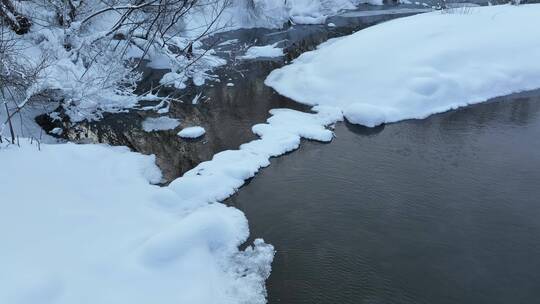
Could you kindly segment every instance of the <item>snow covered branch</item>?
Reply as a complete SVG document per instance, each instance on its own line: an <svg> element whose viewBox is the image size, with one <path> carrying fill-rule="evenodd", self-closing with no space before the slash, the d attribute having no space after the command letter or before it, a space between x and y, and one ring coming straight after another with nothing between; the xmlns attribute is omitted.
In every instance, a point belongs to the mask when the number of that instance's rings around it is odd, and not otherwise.
<svg viewBox="0 0 540 304"><path fill-rule="evenodd" d="M28 32L32 24L28 18L17 11L15 7L10 0L0 0L0 16L3 20L5 22L9 25L14 32L20 35L25 34Z"/></svg>

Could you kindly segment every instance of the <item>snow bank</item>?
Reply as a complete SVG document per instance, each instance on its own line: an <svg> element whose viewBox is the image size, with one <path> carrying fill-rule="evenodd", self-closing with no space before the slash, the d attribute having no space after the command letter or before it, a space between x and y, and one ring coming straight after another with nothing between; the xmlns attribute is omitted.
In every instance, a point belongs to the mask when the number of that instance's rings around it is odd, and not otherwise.
<svg viewBox="0 0 540 304"><path fill-rule="evenodd" d="M302 138L328 142L333 138L333 132L324 127L341 119L341 113L334 108L326 107L314 107L314 114L287 109L276 109L269 111L272 115L265 124L255 125L251 130L261 138L242 145L239 150L229 150L216 154L211 161L203 162L193 169L185 173L183 177L172 182L169 187L181 196L183 201L210 202L221 201L235 193L237 189L243 185L245 180L254 176L261 167L267 167L270 163L269 159L297 149ZM199 189L206 189L204 192Z"/></svg>
<svg viewBox="0 0 540 304"><path fill-rule="evenodd" d="M178 119L174 119L167 116L163 116L159 117L150 117L145 119L142 123L143 130L147 132L157 131L170 130L175 128L180 125L180 121Z"/></svg>
<svg viewBox="0 0 540 304"><path fill-rule="evenodd" d="M159 38L147 39L140 38L151 33L145 30L157 24L146 24L156 12L152 9L146 10L138 10L136 14L130 16L130 23L120 26L122 15L116 10L108 11L110 4L99 1L92 0L85 2L84 9L78 9L73 20L61 26L58 20L60 7L52 2L39 3L32 1L17 1L17 9L32 19L32 26L29 33L18 36L1 24L3 40L11 42L3 57L10 57L5 62L15 62L23 68L24 73L17 73L35 77L20 95L13 98L17 103L43 93L55 100L62 100L61 104L72 121L100 119L103 112L119 112L138 105L139 98L134 91L143 74L138 68L142 55L148 67L170 70L159 83L164 86L173 86L183 90L191 81L196 85L203 85L206 80L216 78L210 72L215 68L225 64L226 60L218 57L214 51L203 46L199 39L206 29L206 25L216 16L216 7L228 2L224 0L213 1L207 0L199 1L185 16L162 31ZM193 29L186 26L191 17L197 17L200 21ZM129 6L132 0L115 1L115 8ZM211 32L224 26L224 22L217 22ZM172 17L162 16L164 20ZM190 50L189 54L181 50ZM123 39L124 35L132 38Z"/></svg>
<svg viewBox="0 0 540 304"><path fill-rule="evenodd" d="M540 87L540 41L533 32L524 29L540 28L540 4L512 6L471 7L464 13L447 13L435 12L398 19L371 27L344 38L322 45L318 50L303 54L290 65L272 72L265 82L280 93L302 103L313 105L325 105L339 107L350 122L372 127L385 122L394 122L405 119L421 119L433 114L484 101L494 97Z"/></svg>
<svg viewBox="0 0 540 304"><path fill-rule="evenodd" d="M41 3L20 0L16 8L33 20L30 33L19 36L4 28L4 40L14 42L15 56L6 51L7 57L17 57L15 61L24 68L26 75L35 75L36 79L20 95L13 98L16 102L29 99L42 93L51 94L54 100L62 101L61 105L72 121L101 119L103 112L118 112L138 106L139 97L134 93L136 86L142 75L139 69L140 57L145 56L143 62L149 67L169 70L160 80L160 85L183 89L192 83L199 86L216 77L211 71L227 62L198 40L202 37L222 31L245 27L280 27L290 20L295 23L324 23L326 17L345 9L352 9L360 2L380 0L297 0L293 1L279 0L268 1L264 0L200 0L186 13L163 33L149 40L141 38L149 35L144 26L134 25L151 20L156 11L152 9L139 11L130 22L117 28L122 21L121 15L115 10L110 11L107 3L92 0L85 3L85 8L77 11L75 18L59 26L58 13L60 7L51 2ZM130 6L130 1L123 0L114 2L117 7ZM279 50L258 50L269 51L268 57L279 56ZM180 16L161 16L166 20ZM127 35L130 39L119 39ZM145 24L151 27L158 24Z"/></svg>
<svg viewBox="0 0 540 304"><path fill-rule="evenodd" d="M178 134L181 138L197 138L203 136L206 132L204 128L199 126L196 126L192 127L188 127L181 130Z"/></svg>
<svg viewBox="0 0 540 304"><path fill-rule="evenodd" d="M0 261L0 303L106 304L190 303L265 303L265 286L274 252L273 247L259 240L242 252L237 249L249 236L247 221L241 211L218 203L231 195L262 167L269 165L269 158L297 149L302 138L330 141L334 134L324 127L342 118L340 112L330 107L314 107L315 113L305 113L287 109L275 109L266 123L253 126L253 131L261 138L240 146L239 150L221 152L174 181L166 188L150 185L161 180L160 172L154 163L154 157L131 152L122 147L64 144L35 146L22 139L21 146L0 146L0 187L2 194L0 205L0 242L2 246Z"/></svg>
<svg viewBox="0 0 540 304"><path fill-rule="evenodd" d="M278 28L283 26L289 20L297 24L323 24L328 16L334 15L342 10L353 9L358 5L362 3L367 3L377 5L383 5L382 0L321 0L317 1L311 0L296 0L292 1L282 0L235 0L228 12L229 18L234 25L240 27L263 27Z"/></svg>
<svg viewBox="0 0 540 304"><path fill-rule="evenodd" d="M162 175L154 163L154 157L133 153L122 147L64 144L36 146L21 139L21 146L0 147L0 185L2 196L0 203L0 270L0 303L52 303L56 304L115 303L265 303L264 281L269 274L274 249L260 240L244 251L239 251L238 246L245 242L249 234L246 220L242 212L219 203L211 204L201 200L184 201L185 194L176 192L173 188L150 185L160 181Z"/></svg>
<svg viewBox="0 0 540 304"><path fill-rule="evenodd" d="M284 55L283 50L282 48L277 47L277 42L276 44L264 46L253 46L247 49L246 54L238 58L243 59L254 59L262 57L269 58L280 57Z"/></svg>
<svg viewBox="0 0 540 304"><path fill-rule="evenodd" d="M53 143L57 142L57 139L47 134L37 123L35 119L38 115L53 111L58 106L54 103L46 102L34 102L36 103L29 104L20 110L17 115L12 116L11 120L15 135L20 137L33 138L37 139L41 142L48 143ZM7 121L7 114L3 106L0 110L0 134L4 140L11 140L11 136L8 124L4 125L2 124ZM11 114L17 109L12 107L8 102L8 107Z"/></svg>

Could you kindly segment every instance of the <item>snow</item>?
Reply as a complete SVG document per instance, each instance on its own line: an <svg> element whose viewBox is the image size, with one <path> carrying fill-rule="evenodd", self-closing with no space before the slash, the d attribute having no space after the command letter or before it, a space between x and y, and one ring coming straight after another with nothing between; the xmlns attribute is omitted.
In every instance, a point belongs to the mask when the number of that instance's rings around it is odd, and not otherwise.
<svg viewBox="0 0 540 304"><path fill-rule="evenodd" d="M534 34L523 28L540 28L540 4L516 6L508 5L484 7L469 7L466 14L449 11L428 13L394 20L365 29L347 37L324 44L317 50L303 54L290 65L274 71L266 78L266 83L282 94L304 104L333 106L342 110L346 118L352 122L372 127L384 123L394 122L406 119L421 119L433 114L484 101L491 98L540 87L540 40L534 38Z"/></svg>
<svg viewBox="0 0 540 304"><path fill-rule="evenodd" d="M33 19L31 30L28 34L16 36L9 30L3 31L6 41L14 41L14 55L7 51L8 62L13 57L17 63L23 67L26 74L36 75L35 83L14 99L21 101L44 92L53 92L58 100L63 100L62 105L73 122L100 119L103 112L118 112L138 106L138 97L134 92L137 81L141 80L141 70L135 68L139 62L139 57L146 55L144 62L150 68L170 70L160 82L164 86L174 86L181 89L185 88L191 79L195 85L201 86L206 80L215 78L210 74L211 70L226 63L224 59L218 57L213 50L207 50L200 41L192 41L206 29L200 24L197 30L185 28L184 21L176 22L172 28L160 38L165 41L156 42L149 48L142 39L111 40L114 34L125 34L126 27L110 32L122 15L112 11L96 15L84 22L92 13L107 8L108 4L92 0L85 3L85 9L78 12L73 22L59 27L54 3L18 2L18 9ZM219 0L215 3L204 0L199 2L209 10L225 0ZM178 51L186 49L190 44L192 48L192 57L188 58ZM134 16L133 23L143 22L145 12ZM212 19L212 11L199 18L206 23ZM198 6L188 14L200 15ZM114 3L129 5L129 1L123 0ZM136 29L134 35L145 35Z"/></svg>
<svg viewBox="0 0 540 304"><path fill-rule="evenodd" d="M278 42L275 44L263 46L253 46L247 49L245 55L238 57L241 59L253 59L262 57L267 58L269 58L280 57L284 55L283 50L282 48L277 47Z"/></svg>
<svg viewBox="0 0 540 304"><path fill-rule="evenodd" d="M17 115L12 116L11 120L13 129L16 137L22 137L38 139L40 142L47 143L53 143L57 142L57 139L49 135L39 126L35 120L36 116L53 111L57 106L57 104L53 102L43 102L39 101L39 102L30 103L20 110ZM4 139L11 140L11 135L9 129L9 125L7 122L7 114L5 110L5 106L0 103L1 107L0 108L0 135ZM12 113L16 110L11 103L7 103L10 113Z"/></svg>
<svg viewBox="0 0 540 304"><path fill-rule="evenodd" d="M202 97L202 92L198 92L200 93L196 94L192 100L192 104L195 105L199 103Z"/></svg>
<svg viewBox="0 0 540 304"><path fill-rule="evenodd" d="M155 157L131 152L126 147L111 147L103 145L43 144L39 147L22 139L20 148L14 145L0 147L0 186L4 189L0 209L0 240L2 247L0 258L0 303L102 304L115 303L194 303L266 303L265 281L270 273L274 249L259 239L251 246L242 251L237 248L246 241L249 235L247 220L241 211L218 203L234 193L261 168L270 165L270 159L298 148L302 137L327 142L333 138L333 132L324 127L342 118L341 113L332 107L314 107L314 114L287 109L273 109L267 123L253 126L253 132L261 137L236 149L215 154L212 160L202 163L165 187L151 185L161 181L161 173L154 163Z"/></svg>
<svg viewBox="0 0 540 304"><path fill-rule="evenodd" d="M193 45L193 55L196 60L189 59L183 56L174 57L174 61L167 58L154 58L153 67L157 67L161 68L170 69L170 72L164 74L160 81L160 85L174 87L178 89L185 89L188 84L188 80L192 80L194 85L201 86L208 80L215 77L209 73L214 69L226 64L226 60L217 56L214 50L206 50L202 48L202 42L195 42ZM179 49L184 49L188 44L190 40L183 38L175 37L170 40L175 42ZM150 54L152 59L154 56L163 57L158 54Z"/></svg>
<svg viewBox="0 0 540 304"><path fill-rule="evenodd" d="M242 212L219 203L210 204L196 200L184 201L185 194L175 192L174 188L153 186L162 178L153 157L130 152L127 148L98 145L83 145L65 144L36 146L22 139L20 148L14 145L0 148L0 154L2 199L0 203L0 240L2 244L0 259L0 303L24 304L49 303L60 304L89 303L265 303L264 281L269 274L274 249L260 240L244 251L239 251L238 246L245 242L249 233L247 222Z"/></svg>
<svg viewBox="0 0 540 304"><path fill-rule="evenodd" d="M58 127L53 128L50 132L52 134L58 135L58 136L62 135L63 131L63 129Z"/></svg>
<svg viewBox="0 0 540 304"><path fill-rule="evenodd" d="M25 100L44 92L54 92L72 122L101 119L103 112L119 112L138 106L138 97L134 92L137 81L141 80L140 70L133 68L139 64L139 57L145 55L144 64L151 68L169 70L160 80L160 85L184 89L191 83L199 87L208 80L215 79L212 70L227 63L225 59L218 57L212 49L207 49L198 39L206 34L246 27L281 27L287 22L310 24L324 23L327 17L348 9L353 9L361 3L381 4L379 0L324 0L320 1L304 0L287 1L283 0L233 0L223 13L219 8L230 1L222 0L202 0L178 21L165 35L154 42L151 47L146 47L144 39L110 40L113 34L125 34L129 26L110 33L122 16L116 11L110 11L90 17L92 13L108 8L106 3L93 0L85 4L85 8L72 22L59 27L54 3L41 4L27 1L20 2L18 9L34 21L29 33L14 39L17 51L17 62L32 74L35 69L36 82L15 100ZM268 50L268 57L280 56L280 49ZM178 50L186 50L191 45L193 57L184 55ZM134 17L133 24L148 17L143 13ZM220 17L208 31L206 26L216 17ZM129 1L123 0L115 4L130 5ZM218 45L223 46L236 41L232 40ZM135 36L145 34L135 29ZM8 30L4 35L15 35Z"/></svg>
<svg viewBox="0 0 540 304"><path fill-rule="evenodd" d="M420 8L387 8L389 9L373 10L351 11L344 12L338 15L341 17L349 18L360 17L378 16L383 15L412 14L424 13L433 11L432 9Z"/></svg>
<svg viewBox="0 0 540 304"><path fill-rule="evenodd" d="M195 126L191 127L188 127L181 130L178 134L181 138L197 138L203 136L206 132L204 128L199 126Z"/></svg>
<svg viewBox="0 0 540 304"><path fill-rule="evenodd" d="M223 47L231 45L236 44L239 42L239 39L229 39L231 40L227 40L222 42L217 45L219 47Z"/></svg>
<svg viewBox="0 0 540 304"><path fill-rule="evenodd" d="M377 5L382 5L382 0L323 0L319 1L305 0L296 0L294 1L288 1L290 18L294 23L301 24L324 24L328 16L333 15L343 10L351 9L355 9L358 4L367 3Z"/></svg>
<svg viewBox="0 0 540 304"><path fill-rule="evenodd" d="M382 0L322 0L318 1L308 0L296 0L292 1L282 0L234 0L231 8L226 13L234 26L247 28L254 27L281 28L289 20L296 24L324 24L327 18L344 10L355 9L360 3L367 3L377 5L383 5Z"/></svg>
<svg viewBox="0 0 540 304"><path fill-rule="evenodd" d="M274 249L259 239L244 251L238 249L249 237L249 227L243 212L219 203L232 195L273 158L297 149L303 138L325 142L330 142L335 134L326 127L344 118L368 126L410 118L419 118L497 96L540 87L540 42L522 28L540 28L540 5L472 8L465 14L435 12L388 22L324 44L318 50L302 55L291 65L272 72L266 82L282 94L304 103L314 105L312 114L288 109L274 109L266 123L253 126L252 131L260 137L233 150L220 152L164 187L153 185L162 181L154 157L131 152L126 148L101 145L37 144L20 139L21 147L3 144L0 148L0 189L2 193L0 204L0 303L102 304L115 303L255 303L265 303L265 281L270 273ZM165 116L145 119L143 126L147 131L175 129L179 124L177 120Z"/></svg>
<svg viewBox="0 0 540 304"><path fill-rule="evenodd" d="M254 176L261 167L265 167L270 164L269 159L297 149L302 138L328 142L333 139L333 132L324 127L341 119L341 113L330 107L314 107L315 113L305 113L289 109L274 109L270 111L272 115L265 124L254 125L251 130L261 138L239 146L240 150L230 150L217 153L211 161L203 162L193 169L185 173L183 177L172 182L169 186L182 196L185 201L200 201L211 202L224 200L236 192L238 188L242 186L245 180ZM211 191L200 191L200 189L206 189Z"/></svg>
<svg viewBox="0 0 540 304"><path fill-rule="evenodd" d="M177 119L171 118L167 116L162 116L158 117L149 117L145 119L142 123L143 130L147 132L160 131L175 129L176 127L180 125L180 121Z"/></svg>

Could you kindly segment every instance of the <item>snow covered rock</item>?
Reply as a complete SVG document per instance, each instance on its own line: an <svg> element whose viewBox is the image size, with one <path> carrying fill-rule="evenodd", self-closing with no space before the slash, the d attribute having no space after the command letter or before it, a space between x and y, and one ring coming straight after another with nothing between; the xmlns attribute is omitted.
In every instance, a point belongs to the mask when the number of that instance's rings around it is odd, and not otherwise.
<svg viewBox="0 0 540 304"><path fill-rule="evenodd" d="M276 47L277 43L272 45L262 46L253 46L247 49L246 54L238 58L243 59L253 59L262 57L267 58L280 57L284 55L283 50L284 49Z"/></svg>
<svg viewBox="0 0 540 304"><path fill-rule="evenodd" d="M192 139L197 138L203 136L206 132L204 128L199 126L196 126L192 127L188 127L181 130L178 134L181 138L188 138Z"/></svg>
<svg viewBox="0 0 540 304"><path fill-rule="evenodd" d="M147 132L160 131L173 129L180 125L180 124L179 120L175 119L166 116L162 116L160 117L150 117L145 119L142 124L143 130Z"/></svg>
<svg viewBox="0 0 540 304"><path fill-rule="evenodd" d="M289 20L297 24L323 24L326 20L328 16L334 15L342 10L353 9L359 4L366 3L377 5L382 5L383 0L296 0L292 1L282 0L234 0L233 4L228 13L233 24L240 27L260 27L279 28Z"/></svg>
<svg viewBox="0 0 540 304"><path fill-rule="evenodd" d="M371 127L379 124L407 119L420 119L431 115L515 92L540 88L540 42L528 28L540 29L540 4L516 6L509 5L468 8L467 14L434 12L394 20L371 27L344 38L325 43L317 50L303 54L290 65L274 71L266 78L266 83L282 94L304 104L334 106L340 108L349 121Z"/></svg>

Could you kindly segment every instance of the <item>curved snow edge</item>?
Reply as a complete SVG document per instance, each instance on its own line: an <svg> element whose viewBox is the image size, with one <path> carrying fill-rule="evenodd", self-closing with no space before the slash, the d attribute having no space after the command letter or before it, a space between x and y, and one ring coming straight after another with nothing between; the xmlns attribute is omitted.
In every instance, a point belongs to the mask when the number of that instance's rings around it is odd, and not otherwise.
<svg viewBox="0 0 540 304"><path fill-rule="evenodd" d="M0 260L0 303L30 303L43 302L59 304L80 303L209 303L219 299L220 303L266 303L265 281L270 274L275 249L260 239L255 240L254 245L242 251L237 248L248 239L249 230L246 218L240 210L219 203L233 194L262 167L268 166L271 158L298 148L302 138L329 142L335 134L325 126L342 119L341 111L330 107L314 107L315 113L306 113L288 109L273 109L267 123L255 125L252 130L261 138L242 145L239 150L230 150L216 154L212 160L202 163L165 187L150 185L160 181L161 173L154 163L155 157L131 152L126 148L101 145L77 145L71 144L41 145L40 149L22 140L21 147L11 146L0 148L0 164L4 170L0 178L0 185L8 190L0 205L0 239L4 256ZM35 189L24 192L26 185Z"/></svg>

